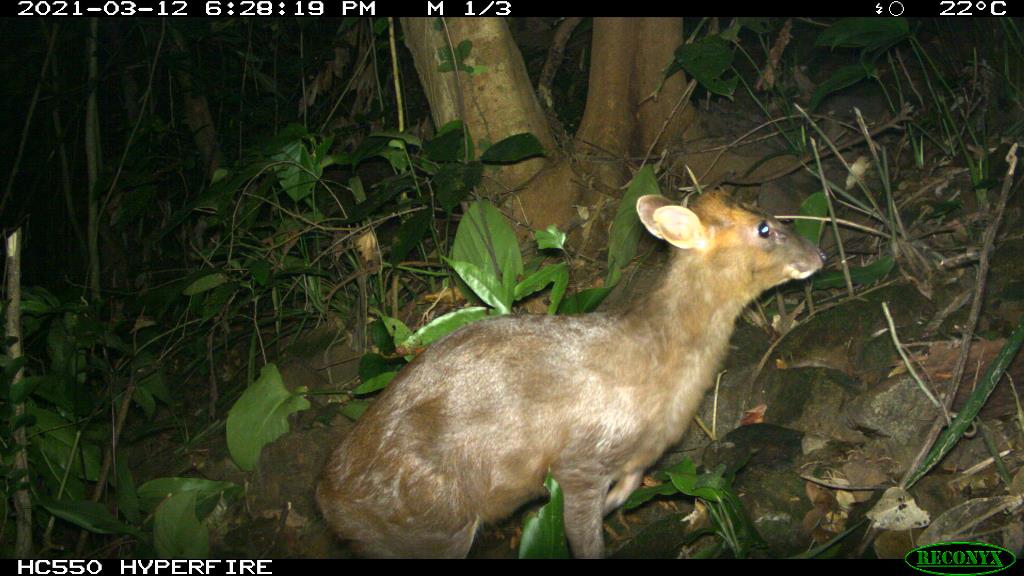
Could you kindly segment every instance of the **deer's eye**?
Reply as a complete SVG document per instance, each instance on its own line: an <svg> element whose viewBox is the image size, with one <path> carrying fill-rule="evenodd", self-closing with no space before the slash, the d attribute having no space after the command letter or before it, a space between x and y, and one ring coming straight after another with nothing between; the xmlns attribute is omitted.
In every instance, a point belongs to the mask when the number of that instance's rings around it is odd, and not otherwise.
<svg viewBox="0 0 1024 576"><path fill-rule="evenodd" d="M768 238L771 233L771 229L769 225L765 220L759 223L757 229L758 235L762 238Z"/></svg>

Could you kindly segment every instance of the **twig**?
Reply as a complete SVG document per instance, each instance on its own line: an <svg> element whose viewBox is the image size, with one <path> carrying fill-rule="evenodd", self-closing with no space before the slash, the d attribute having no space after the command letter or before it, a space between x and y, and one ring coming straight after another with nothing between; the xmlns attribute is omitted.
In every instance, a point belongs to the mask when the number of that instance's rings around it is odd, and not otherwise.
<svg viewBox="0 0 1024 576"><path fill-rule="evenodd" d="M824 173L815 139L811 137L810 141L817 166L819 176L828 208L833 231L840 257L840 262L849 297L854 297L854 292L848 264L842 239L839 233L834 206L832 200L832 190L825 178Z"/></svg>
<svg viewBox="0 0 1024 576"><path fill-rule="evenodd" d="M929 401L937 407L941 408L947 424L949 423L950 417L945 405L939 402L931 392L917 373L906 353L898 337L893 319L887 304L887 302L882 301L882 309L888 325L888 329L893 343L909 372Z"/></svg>
<svg viewBox="0 0 1024 576"><path fill-rule="evenodd" d="M961 340L961 348L956 365L944 403L948 409L955 398L966 364L971 343L980 313L992 249L1005 209L1013 182L1017 159L1018 146L1015 142L1005 157L1008 165L993 218L986 229L983 238L983 245L980 255L975 289L970 312ZM938 417L933 424L925 441L901 482L901 487L914 472L928 453L944 426L944 420Z"/></svg>

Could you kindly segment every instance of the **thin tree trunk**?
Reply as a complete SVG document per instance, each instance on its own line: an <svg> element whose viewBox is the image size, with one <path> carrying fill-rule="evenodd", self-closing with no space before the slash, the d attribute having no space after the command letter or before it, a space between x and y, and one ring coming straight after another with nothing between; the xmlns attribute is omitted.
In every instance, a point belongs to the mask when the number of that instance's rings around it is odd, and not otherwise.
<svg viewBox="0 0 1024 576"><path fill-rule="evenodd" d="M13 432L14 443L16 448L14 463L15 478L23 487L16 490L14 497L16 516L16 532L15 557L20 558L32 557L32 505L28 485L30 478L28 473L27 440L25 427L22 418L25 413L24 398L14 405L14 422L19 424ZM21 232L19 228L8 236L6 242L6 271L7 277L6 288L8 300L6 318L6 337L10 343L7 348L8 360L12 362L22 357L22 346L20 316L21 303L20 278ZM11 390L17 389L24 376L23 369L19 369L14 375L11 384Z"/></svg>
<svg viewBox="0 0 1024 576"><path fill-rule="evenodd" d="M100 265L98 244L99 226L99 197L96 189L100 167L102 162L98 116L97 92L98 88L98 64L96 52L98 29L97 18L90 18L90 33L86 41L89 95L87 101L85 123L85 147L87 162L88 184L88 213L87 234L89 261L89 285L92 302L98 302L101 296L100 285Z"/></svg>

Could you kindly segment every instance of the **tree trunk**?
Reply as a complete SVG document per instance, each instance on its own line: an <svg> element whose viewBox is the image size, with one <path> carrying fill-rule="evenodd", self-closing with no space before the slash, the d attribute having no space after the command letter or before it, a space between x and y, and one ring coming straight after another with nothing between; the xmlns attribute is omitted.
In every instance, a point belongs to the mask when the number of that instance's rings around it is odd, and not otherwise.
<svg viewBox="0 0 1024 576"><path fill-rule="evenodd" d="M518 132L532 132L550 152L547 160L533 160L500 169L485 194L502 200L507 213L533 230L552 224L577 230L573 237L579 247L601 219L581 217L576 206L586 206L590 215L599 216L608 202L621 196L619 189L631 176L629 168L639 167L649 149L654 155L683 136L694 124L695 113L685 103L686 79L678 72L662 84L665 70L672 61L673 51L682 41L682 20L657 18L595 18L588 96L583 119L569 150L556 150L552 133L528 79L522 59L502 19L449 19L440 30L434 28L435 19L405 19L401 22L427 95L435 123L439 126L453 119L463 118L476 143L494 142ZM468 39L473 45L465 64L486 67L474 74L441 72L439 53Z"/></svg>
<svg viewBox="0 0 1024 576"><path fill-rule="evenodd" d="M462 119L478 152L483 145L492 144L512 135L528 132L536 136L549 155L548 159L538 158L499 168L485 182L484 195L495 198L523 185L547 164L558 153L553 136L531 86L522 57L504 21L498 18L459 18L440 20L433 18L402 18L402 24L406 41L427 96L435 125L440 127L453 120ZM466 41L472 43L469 55L460 65L484 68L477 73L467 73L462 69L443 71L441 56Z"/></svg>

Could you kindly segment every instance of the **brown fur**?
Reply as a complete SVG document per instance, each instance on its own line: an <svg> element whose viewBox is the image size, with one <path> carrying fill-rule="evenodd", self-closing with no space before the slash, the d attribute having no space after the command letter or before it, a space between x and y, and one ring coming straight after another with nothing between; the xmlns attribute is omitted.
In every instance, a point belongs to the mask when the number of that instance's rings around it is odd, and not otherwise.
<svg viewBox="0 0 1024 576"><path fill-rule="evenodd" d="M821 258L815 248L770 219L733 204L720 194L701 196L691 210L700 218L696 229L674 230L675 222L697 221L682 210L657 197L645 197L637 204L643 223L655 234L679 245L690 234L707 242L698 249L676 250L669 270L659 288L624 312L565 316L506 316L474 323L438 341L401 371L328 460L315 494L327 522L363 556L460 557L468 552L478 525L506 517L524 503L544 494L543 480L549 469L565 494L565 529L575 556L603 556L602 517L621 504L638 485L644 470L684 433L723 358L736 316L762 290L821 268ZM756 227L764 220L774 228L770 239L759 238Z"/></svg>

